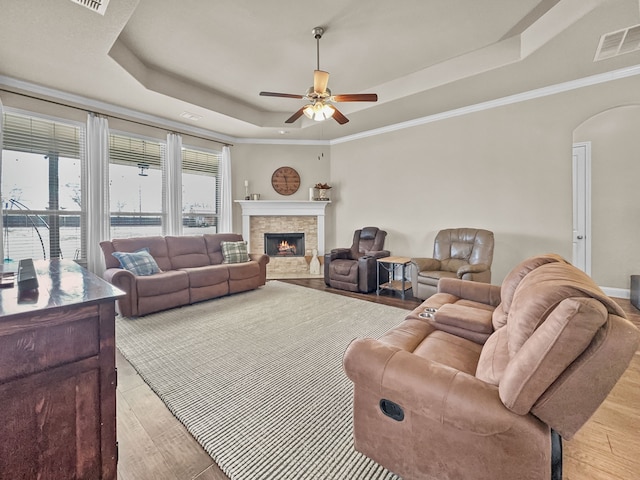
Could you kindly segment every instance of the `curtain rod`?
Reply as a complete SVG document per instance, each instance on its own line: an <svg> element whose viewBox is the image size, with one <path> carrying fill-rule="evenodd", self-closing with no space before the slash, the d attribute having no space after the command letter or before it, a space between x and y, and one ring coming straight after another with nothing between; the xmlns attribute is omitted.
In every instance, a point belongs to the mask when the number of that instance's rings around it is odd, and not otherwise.
<svg viewBox="0 0 640 480"><path fill-rule="evenodd" d="M185 135L203 140L209 141L230 147L234 146L233 144L200 136L185 132L172 129L169 129L155 125L147 124L142 122L104 113L91 110L73 105L67 104L61 102L35 96L2 88L0 88L0 91L21 96L35 100L42 101L61 106L71 108L89 113L99 114L106 117L124 121L140 125L174 133Z"/></svg>

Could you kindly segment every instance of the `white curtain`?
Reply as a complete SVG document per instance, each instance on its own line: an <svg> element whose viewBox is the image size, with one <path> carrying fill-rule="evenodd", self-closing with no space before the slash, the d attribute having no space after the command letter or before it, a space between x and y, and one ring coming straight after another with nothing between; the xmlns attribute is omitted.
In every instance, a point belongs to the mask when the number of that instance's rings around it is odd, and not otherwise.
<svg viewBox="0 0 640 480"><path fill-rule="evenodd" d="M164 180L163 190L164 194L163 197L165 217L163 224L163 229L164 235L182 235L182 138L179 134L171 133L167 133L167 154L165 160L163 180Z"/></svg>
<svg viewBox="0 0 640 480"><path fill-rule="evenodd" d="M87 266L90 271L101 276L105 269L104 258L99 243L110 238L110 229L109 178L109 130L107 118L89 112L87 123L87 155L86 168L84 168L84 184L87 190L82 194L86 200L86 205L83 209L87 218Z"/></svg>
<svg viewBox="0 0 640 480"><path fill-rule="evenodd" d="M220 208L220 222L218 230L221 233L233 233L232 218L232 209L233 205L232 198L232 186L231 163L230 147L225 145L222 150L222 158L220 168L221 187Z"/></svg>
<svg viewBox="0 0 640 480"><path fill-rule="evenodd" d="M2 160L3 138L3 105L0 99L0 181L2 178ZM0 263L4 263L4 241L0 237ZM3 215L0 215L0 232L4 232L3 225ZM1 181L0 182L0 198L2 198ZM0 204L0 211L5 205Z"/></svg>

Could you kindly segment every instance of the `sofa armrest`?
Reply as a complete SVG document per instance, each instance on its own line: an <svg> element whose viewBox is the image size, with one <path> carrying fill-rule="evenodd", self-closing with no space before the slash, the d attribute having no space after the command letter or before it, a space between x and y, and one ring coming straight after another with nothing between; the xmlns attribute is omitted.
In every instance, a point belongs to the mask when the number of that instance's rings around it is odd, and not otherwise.
<svg viewBox="0 0 640 480"><path fill-rule="evenodd" d="M125 317L138 316L138 311L137 307L138 301L136 283L136 276L131 272L127 270L119 268L109 268L104 271L103 278L108 282L124 291L126 295L123 297L117 300L118 308L120 314Z"/></svg>
<svg viewBox="0 0 640 480"><path fill-rule="evenodd" d="M249 258L250 260L258 262L261 266L265 266L269 263L270 259L269 255L257 253L249 253Z"/></svg>
<svg viewBox="0 0 640 480"><path fill-rule="evenodd" d="M249 260L257 262L260 268L260 278L259 282L261 286L266 284L266 277L267 265L270 261L270 257L266 254L254 253L249 253Z"/></svg>
<svg viewBox="0 0 640 480"><path fill-rule="evenodd" d="M358 287L360 292L367 293L374 291L378 288L378 264L377 259L389 256L389 251L371 251L359 257L357 261L358 263ZM388 272L383 269L380 278L380 282L384 283L388 281Z"/></svg>
<svg viewBox="0 0 640 480"><path fill-rule="evenodd" d="M374 258L379 259L377 258L382 258L390 256L390 251L386 250L383 250L379 251L370 251L365 254L365 256L373 257Z"/></svg>
<svg viewBox="0 0 640 480"><path fill-rule="evenodd" d="M489 270L489 265L481 263L482 264L466 264L459 267L456 273L458 278L462 278L465 274L472 273L480 273Z"/></svg>
<svg viewBox="0 0 640 480"><path fill-rule="evenodd" d="M418 272L423 271L437 271L441 269L441 263L439 260L432 258L426 258L418 257L411 259L411 263L416 267Z"/></svg>
<svg viewBox="0 0 640 480"><path fill-rule="evenodd" d="M504 406L499 397L498 388L463 372L399 349L391 347L371 338L355 339L346 350L343 361L344 368L347 375L357 387L361 387L380 395L380 399L391 400L405 410L460 429L472 432L479 435L492 435L507 431L522 417L510 411Z"/></svg>
<svg viewBox="0 0 640 480"><path fill-rule="evenodd" d="M492 311L481 308L475 308L470 306L455 304L445 304L433 314L433 325L437 328L447 331L447 327L452 327L457 330L468 331L486 335L487 337L493 332L492 319Z"/></svg>
<svg viewBox="0 0 640 480"><path fill-rule="evenodd" d="M351 249L349 248L334 248L336 249L332 249L328 255L330 260L341 259L352 259L351 253Z"/></svg>
<svg viewBox="0 0 640 480"><path fill-rule="evenodd" d="M441 278L438 283L438 292L451 294L459 298L473 301L496 307L501 303L501 287L490 284L450 278Z"/></svg>

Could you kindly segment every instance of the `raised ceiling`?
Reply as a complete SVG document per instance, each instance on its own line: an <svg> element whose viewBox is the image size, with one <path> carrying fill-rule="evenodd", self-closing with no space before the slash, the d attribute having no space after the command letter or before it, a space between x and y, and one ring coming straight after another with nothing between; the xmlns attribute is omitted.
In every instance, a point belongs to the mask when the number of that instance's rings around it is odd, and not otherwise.
<svg viewBox="0 0 640 480"><path fill-rule="evenodd" d="M67 0L43 2L16 0L0 0L0 88L62 92L85 98L105 111L125 109L210 131L230 139L276 139L331 140L586 77L640 64L640 51L593 62L602 35L640 23L638 0L401 0L325 0L319 3L306 0L274 0L267 2L252 0L110 0L104 16ZM305 102L297 99L259 97L261 90L303 94L311 84L316 63L316 42L311 32L316 25L327 30L320 43L320 67L330 72L329 87L336 93L379 93L378 103L341 103L338 108L352 120L343 127L331 120L319 124L303 118L290 126L283 122Z"/></svg>

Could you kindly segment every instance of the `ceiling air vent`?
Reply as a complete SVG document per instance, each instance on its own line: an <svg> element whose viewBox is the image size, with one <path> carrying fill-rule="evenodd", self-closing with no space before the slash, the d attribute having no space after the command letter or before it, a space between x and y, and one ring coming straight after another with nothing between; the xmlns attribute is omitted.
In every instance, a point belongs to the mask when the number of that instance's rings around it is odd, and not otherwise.
<svg viewBox="0 0 640 480"><path fill-rule="evenodd" d="M594 60L597 61L640 50L640 24L620 30L602 35Z"/></svg>
<svg viewBox="0 0 640 480"><path fill-rule="evenodd" d="M72 2L83 6L89 9L102 15L104 15L110 0L71 0Z"/></svg>

